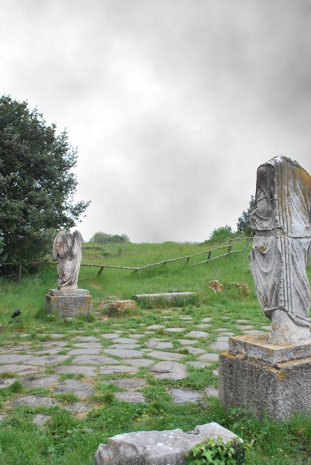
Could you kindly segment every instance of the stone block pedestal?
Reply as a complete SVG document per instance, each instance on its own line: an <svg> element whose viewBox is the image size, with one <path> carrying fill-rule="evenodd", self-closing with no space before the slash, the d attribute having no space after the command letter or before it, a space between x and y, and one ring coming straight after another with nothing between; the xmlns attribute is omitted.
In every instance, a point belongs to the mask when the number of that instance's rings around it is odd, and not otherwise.
<svg viewBox="0 0 311 465"><path fill-rule="evenodd" d="M47 313L56 313L63 317L75 316L83 314L90 314L92 310L92 298L88 290L79 289L77 290L60 290L50 289L48 293L45 297L45 307Z"/></svg>
<svg viewBox="0 0 311 465"><path fill-rule="evenodd" d="M260 420L266 412L269 417L281 422L297 413L304 414L311 414L311 340L294 344L279 345L268 343L268 333L234 337L229 339L229 351L219 355L219 398L227 409L242 407L252 411Z"/></svg>

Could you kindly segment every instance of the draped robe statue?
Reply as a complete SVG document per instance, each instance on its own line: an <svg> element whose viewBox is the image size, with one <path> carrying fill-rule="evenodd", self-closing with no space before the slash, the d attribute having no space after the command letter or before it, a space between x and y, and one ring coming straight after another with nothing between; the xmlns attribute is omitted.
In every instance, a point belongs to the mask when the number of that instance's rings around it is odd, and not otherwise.
<svg viewBox="0 0 311 465"><path fill-rule="evenodd" d="M269 342L276 344L296 343L310 338L310 321L309 317L310 299L310 287L306 272L311 250L311 175L295 161L285 156L277 156L258 168L257 175L256 198L257 208L250 216L250 226L257 231L253 243L253 247L249 256L259 301L266 316L270 319L272 324Z"/></svg>
<svg viewBox="0 0 311 465"><path fill-rule="evenodd" d="M58 258L58 265L57 269L58 273L58 290L77 290L78 288L77 284L82 254L82 237L80 232L76 230L73 234L66 231L60 231L55 238L53 246L53 258Z"/></svg>

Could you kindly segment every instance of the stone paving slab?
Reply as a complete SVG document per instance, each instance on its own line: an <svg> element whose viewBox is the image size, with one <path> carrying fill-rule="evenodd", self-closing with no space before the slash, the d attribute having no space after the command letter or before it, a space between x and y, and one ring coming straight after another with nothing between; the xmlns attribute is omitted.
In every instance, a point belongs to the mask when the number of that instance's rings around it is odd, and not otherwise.
<svg viewBox="0 0 311 465"><path fill-rule="evenodd" d="M71 411L73 415L79 415L87 412L91 410L92 410L93 406L90 404L83 402L77 402L75 403L65 403L61 406L65 409Z"/></svg>
<svg viewBox="0 0 311 465"><path fill-rule="evenodd" d="M149 372L156 373L155 378L160 379L179 380L187 377L189 373L188 373L186 368L183 364L175 362L162 361L154 365Z"/></svg>
<svg viewBox="0 0 311 465"><path fill-rule="evenodd" d="M117 360L107 356L97 355L90 356L88 355L78 355L72 362L72 364L83 365L100 365L113 364L117 364L118 362Z"/></svg>
<svg viewBox="0 0 311 465"><path fill-rule="evenodd" d="M205 354L204 354L199 357L198 358L199 361L205 361L218 362L219 356L219 354L207 353Z"/></svg>
<svg viewBox="0 0 311 465"><path fill-rule="evenodd" d="M68 343L64 341L43 341L45 342L40 342L40 346L42 346L50 348L57 348L64 347L68 345Z"/></svg>
<svg viewBox="0 0 311 465"><path fill-rule="evenodd" d="M20 396L14 399L10 404L13 407L23 406L27 406L32 408L43 407L52 407L59 404L59 403L56 399L44 396L30 395L23 395L25 396Z"/></svg>
<svg viewBox="0 0 311 465"><path fill-rule="evenodd" d="M200 348L198 348L190 346L185 346L181 349L184 350L182 349L186 349L188 350L190 354L195 355L202 354L206 352L206 351Z"/></svg>
<svg viewBox="0 0 311 465"><path fill-rule="evenodd" d="M234 325L237 326L235 327L241 330L253 329L255 327L252 325L245 325L238 324Z"/></svg>
<svg viewBox="0 0 311 465"><path fill-rule="evenodd" d="M110 348L102 350L106 353L123 358L141 357L143 356L143 352L141 351L130 349L108 349Z"/></svg>
<svg viewBox="0 0 311 465"><path fill-rule="evenodd" d="M119 334L117 333L109 333L105 334L102 334L101 336L106 339L114 339L119 337Z"/></svg>
<svg viewBox="0 0 311 465"><path fill-rule="evenodd" d="M11 373L15 373L19 375L23 375L40 371L40 370L41 369L36 366L25 365L9 364L10 365L6 365L0 366L0 373L11 372Z"/></svg>
<svg viewBox="0 0 311 465"><path fill-rule="evenodd" d="M174 327L170 328L165 328L165 330L163 331L175 333L176 332L183 332L187 330L187 328L183 328Z"/></svg>
<svg viewBox="0 0 311 465"><path fill-rule="evenodd" d="M205 388L203 394L206 397L219 397L219 393L218 389L213 386L209 386Z"/></svg>
<svg viewBox="0 0 311 465"><path fill-rule="evenodd" d="M100 353L100 349L87 349L80 348L76 349L73 349L68 352L67 355L97 355Z"/></svg>
<svg viewBox="0 0 311 465"><path fill-rule="evenodd" d="M206 332L202 331L192 331L190 332L185 335L186 337L199 338L206 338L210 335Z"/></svg>
<svg viewBox="0 0 311 465"><path fill-rule="evenodd" d="M12 345L8 346L4 346L0 347L0 354L3 354L16 353L16 352L28 350L28 346L17 346Z"/></svg>
<svg viewBox="0 0 311 465"><path fill-rule="evenodd" d="M209 362L197 361L191 361L187 362L187 364L192 366L196 368L202 369L206 368L210 364Z"/></svg>
<svg viewBox="0 0 311 465"><path fill-rule="evenodd" d="M1 378L0 381L0 389L7 388L13 384L17 379L18 378Z"/></svg>
<svg viewBox="0 0 311 465"><path fill-rule="evenodd" d="M187 389L173 388L168 390L169 393L173 396L175 404L176 403L181 404L191 402L195 402L203 397L203 394L196 391L189 390Z"/></svg>
<svg viewBox="0 0 311 465"><path fill-rule="evenodd" d="M101 375L119 374L128 373L137 373L139 369L133 366L117 365L114 366L101 366L99 370Z"/></svg>
<svg viewBox="0 0 311 465"><path fill-rule="evenodd" d="M211 324L206 323L202 323L200 324L196 324L195 327L198 328L206 328L211 326Z"/></svg>
<svg viewBox="0 0 311 465"><path fill-rule="evenodd" d="M146 345L151 348L160 349L171 349L173 348L173 344L170 342L163 342L150 341L146 342Z"/></svg>
<svg viewBox="0 0 311 465"><path fill-rule="evenodd" d="M198 341L197 340L189 339L178 339L178 342L182 345L193 345L198 343Z"/></svg>
<svg viewBox="0 0 311 465"><path fill-rule="evenodd" d="M28 359L27 358L27 363L35 365L41 365L39 366L46 365L53 365L57 364L62 363L69 358L69 355L56 355L54 356L44 356L32 357Z"/></svg>
<svg viewBox="0 0 311 465"><path fill-rule="evenodd" d="M47 421L52 417L47 415L41 414L37 414L35 415L34 416L32 422L40 428L44 426Z"/></svg>
<svg viewBox="0 0 311 465"><path fill-rule="evenodd" d="M140 347L140 344L137 343L133 344L123 344L119 343L121 344L113 344L109 346L109 349L118 349L122 350L127 349L136 349Z"/></svg>
<svg viewBox="0 0 311 465"><path fill-rule="evenodd" d="M127 363L133 366L138 368L141 367L147 367L152 365L156 362L154 360L144 359L129 359L128 358Z"/></svg>
<svg viewBox="0 0 311 465"><path fill-rule="evenodd" d="M67 379L60 383L54 391L56 393L71 393L76 395L79 397L85 397L89 396L93 393L94 387L92 384L78 380L72 379Z"/></svg>
<svg viewBox="0 0 311 465"><path fill-rule="evenodd" d="M147 385L147 381L145 379L129 378L123 378L125 379L103 381L106 384L113 384L126 389L136 389L144 387Z"/></svg>
<svg viewBox="0 0 311 465"><path fill-rule="evenodd" d="M151 330L155 330L159 329L164 328L164 325L156 324L152 325L151 325L146 328L146 329Z"/></svg>
<svg viewBox="0 0 311 465"><path fill-rule="evenodd" d="M77 375L82 374L87 378L92 378L97 376L97 372L96 368L87 366L83 366L65 365L66 366L61 366L55 367L55 371L59 374L75 374Z"/></svg>
<svg viewBox="0 0 311 465"><path fill-rule="evenodd" d="M210 343L210 347L214 350L219 351L224 351L228 350L229 345L228 342L220 341L218 341L211 344Z"/></svg>
<svg viewBox="0 0 311 465"><path fill-rule="evenodd" d="M72 340L84 342L99 342L100 340L101 339L91 336L77 336L72 339Z"/></svg>
<svg viewBox="0 0 311 465"><path fill-rule="evenodd" d="M113 339L113 343L128 344L137 344L137 340L133 338L120 337L116 337L118 338Z"/></svg>
<svg viewBox="0 0 311 465"><path fill-rule="evenodd" d="M30 375L25 377L21 380L23 385L27 387L34 388L49 388L52 386L57 384L59 379L59 375L51 374L46 375L44 374L36 374L34 375Z"/></svg>
<svg viewBox="0 0 311 465"><path fill-rule="evenodd" d="M28 361L31 357L31 355L15 354L8 354L4 355L0 355L0 364L6 364L26 362L26 360L28 364Z"/></svg>
<svg viewBox="0 0 311 465"><path fill-rule="evenodd" d="M212 319L211 317L206 317L201 320L201 321L205 323L207 323L213 320Z"/></svg>
<svg viewBox="0 0 311 465"><path fill-rule="evenodd" d="M185 357L185 355L184 354L180 354L168 352L157 351L153 351L149 353L148 352L148 356L154 358L164 360L169 360L167 361L173 360L171 361L176 360L178 361Z"/></svg>
<svg viewBox="0 0 311 465"><path fill-rule="evenodd" d="M91 343L86 342L84 343L75 343L74 346L76 348L93 349L100 349L102 348L102 344L100 343L95 343L89 342Z"/></svg>
<svg viewBox="0 0 311 465"><path fill-rule="evenodd" d="M146 403L145 398L142 393L138 392L116 392L118 393L114 393L114 395L119 401L123 401L131 403Z"/></svg>
<svg viewBox="0 0 311 465"><path fill-rule="evenodd" d="M59 353L62 349L63 348L51 348L45 347L47 348L34 349L28 350L28 354L31 355L55 355Z"/></svg>

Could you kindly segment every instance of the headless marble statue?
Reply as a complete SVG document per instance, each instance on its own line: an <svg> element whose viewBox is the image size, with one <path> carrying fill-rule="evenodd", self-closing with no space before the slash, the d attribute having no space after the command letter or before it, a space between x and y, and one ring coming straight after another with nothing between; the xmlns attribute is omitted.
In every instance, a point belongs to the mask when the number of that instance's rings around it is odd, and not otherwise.
<svg viewBox="0 0 311 465"><path fill-rule="evenodd" d="M285 156L277 156L259 167L257 172L256 201L257 205L256 209L250 216L250 226L257 231L253 243L253 247L249 257L259 301L265 314L271 321L271 331L268 342L275 344L296 343L310 338L310 321L309 317L310 299L310 287L306 272L311 250L311 175L296 162Z"/></svg>
<svg viewBox="0 0 311 465"><path fill-rule="evenodd" d="M82 237L80 232L76 230L72 234L66 231L60 231L54 240L53 249L53 258L58 258L58 265L57 269L58 273L58 290L77 290L78 288L77 284L82 254Z"/></svg>

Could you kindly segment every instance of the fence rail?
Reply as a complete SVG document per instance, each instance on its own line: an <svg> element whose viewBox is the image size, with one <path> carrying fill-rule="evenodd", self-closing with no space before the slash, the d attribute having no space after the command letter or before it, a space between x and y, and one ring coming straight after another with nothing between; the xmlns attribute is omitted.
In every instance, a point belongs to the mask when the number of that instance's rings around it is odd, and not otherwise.
<svg viewBox="0 0 311 465"><path fill-rule="evenodd" d="M236 253L243 252L243 250L236 250L232 251L232 246L233 241L240 240L246 240L247 246L252 238L253 237L247 237L245 238L239 238L231 239L228 245L218 247L193 254L175 258L169 259L138 267L123 266L100 264L87 264L81 263L81 267L94 267L99 269L97 276L99 276L105 268L110 269L119 269L130 270L135 272L156 266L163 265L174 262L182 260L186 260L184 264L187 264L191 258L205 254L208 254L207 259L193 264L190 266L195 266L203 264L206 264L210 261L220 258L225 257L231 254ZM26 264L43 265L56 265L59 263L56 261L33 261L25 263L21 262L18 263L14 262L7 262L0 264L0 266L9 266L9 265L18 267L17 280L19 284L21 279L22 266ZM227 249L227 252L216 256L211 258L212 253L218 250L222 250L223 249Z"/></svg>

